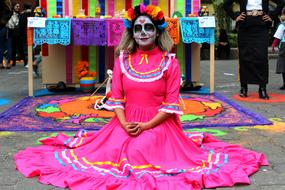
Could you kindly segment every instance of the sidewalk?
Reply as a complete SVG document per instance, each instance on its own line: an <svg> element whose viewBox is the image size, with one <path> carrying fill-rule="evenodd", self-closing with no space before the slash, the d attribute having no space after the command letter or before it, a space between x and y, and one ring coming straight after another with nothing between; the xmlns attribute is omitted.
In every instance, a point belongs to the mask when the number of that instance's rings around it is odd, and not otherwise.
<svg viewBox="0 0 285 190"><path fill-rule="evenodd" d="M276 59L278 56L278 48L275 48L275 51L273 52L271 47L268 47L268 58L271 59ZM234 60L238 58L238 48L231 48L229 61L230 60ZM204 49L202 50L201 51L201 60L209 60L209 54L210 56L209 49Z"/></svg>

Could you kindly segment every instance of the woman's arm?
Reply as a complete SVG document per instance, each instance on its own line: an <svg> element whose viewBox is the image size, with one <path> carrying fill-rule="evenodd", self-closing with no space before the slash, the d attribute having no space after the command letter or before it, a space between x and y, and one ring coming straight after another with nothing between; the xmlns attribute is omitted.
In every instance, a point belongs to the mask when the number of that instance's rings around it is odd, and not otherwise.
<svg viewBox="0 0 285 190"><path fill-rule="evenodd" d="M138 127L137 123L131 122L127 122L125 116L124 110L119 108L115 108L114 111L121 125L121 126L129 135L134 136L138 130L139 126Z"/></svg>
<svg viewBox="0 0 285 190"><path fill-rule="evenodd" d="M131 123L126 121L126 119L124 109L125 103L124 92L122 84L122 73L121 71L119 58L117 58L114 66L112 80L112 94L110 98L108 99L104 105L104 108L108 110L114 110L115 113L120 123L122 128L130 135L135 131L137 131L138 125L137 127L137 123Z"/></svg>
<svg viewBox="0 0 285 190"><path fill-rule="evenodd" d="M158 112L150 121L146 122L142 122L138 123L138 125L142 130L142 131L150 129L155 127L166 120L172 115L174 114L163 112Z"/></svg>

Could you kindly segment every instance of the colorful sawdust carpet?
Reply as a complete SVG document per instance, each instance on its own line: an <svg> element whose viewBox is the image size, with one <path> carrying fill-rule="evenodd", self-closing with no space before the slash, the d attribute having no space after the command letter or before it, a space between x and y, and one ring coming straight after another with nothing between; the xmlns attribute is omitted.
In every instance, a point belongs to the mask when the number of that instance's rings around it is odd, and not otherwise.
<svg viewBox="0 0 285 190"><path fill-rule="evenodd" d="M94 96L92 97L80 95L57 95L53 96L33 97L27 97L23 99L15 105L4 112L0 113L0 131L75 131L79 129L94 130L98 130L107 123L114 116L114 112L100 110L96 110L93 108L97 99L102 98L102 96ZM216 93L211 95L185 94L181 94L182 99L181 104L184 114L180 118L182 125L184 129L196 128L215 127L251 126L256 125L268 125L272 124L269 120L242 107L236 104L230 100Z"/></svg>

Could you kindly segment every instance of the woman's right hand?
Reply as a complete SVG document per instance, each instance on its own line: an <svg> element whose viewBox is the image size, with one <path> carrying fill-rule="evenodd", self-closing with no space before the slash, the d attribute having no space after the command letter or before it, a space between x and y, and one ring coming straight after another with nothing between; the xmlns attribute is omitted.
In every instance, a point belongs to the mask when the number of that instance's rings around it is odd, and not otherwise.
<svg viewBox="0 0 285 190"><path fill-rule="evenodd" d="M247 17L246 16L245 12L242 12L235 20L236 22L243 21L245 21L243 20Z"/></svg>
<svg viewBox="0 0 285 190"><path fill-rule="evenodd" d="M131 136L137 136L142 132L140 126L139 127L138 123L132 122L126 122L121 124L124 130Z"/></svg>

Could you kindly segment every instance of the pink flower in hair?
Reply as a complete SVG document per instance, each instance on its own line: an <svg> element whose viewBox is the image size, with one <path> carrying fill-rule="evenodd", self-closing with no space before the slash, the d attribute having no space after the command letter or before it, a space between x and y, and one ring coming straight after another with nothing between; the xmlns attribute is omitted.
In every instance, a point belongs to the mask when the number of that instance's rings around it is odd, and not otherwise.
<svg viewBox="0 0 285 190"><path fill-rule="evenodd" d="M146 13L146 8L144 4L140 4L140 12L141 14Z"/></svg>

